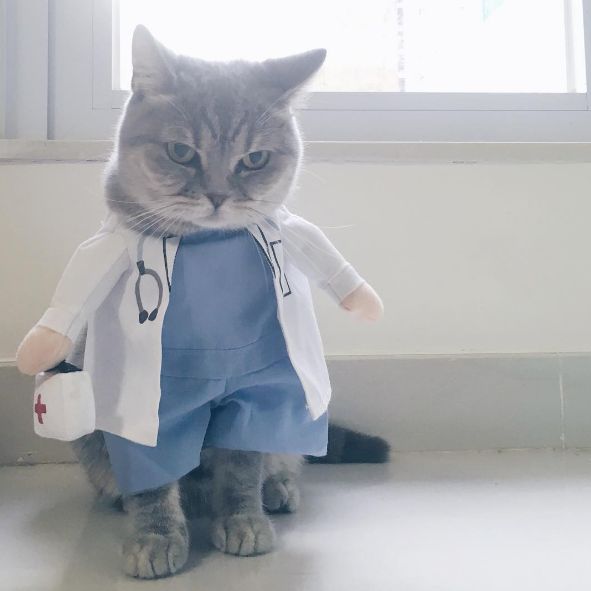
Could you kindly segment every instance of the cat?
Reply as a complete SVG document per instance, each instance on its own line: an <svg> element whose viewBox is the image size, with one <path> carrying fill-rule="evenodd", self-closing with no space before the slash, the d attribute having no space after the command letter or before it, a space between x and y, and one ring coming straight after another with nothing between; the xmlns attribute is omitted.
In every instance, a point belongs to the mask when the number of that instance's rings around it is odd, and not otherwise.
<svg viewBox="0 0 591 591"><path fill-rule="evenodd" d="M304 86L324 61L325 50L317 50L295 56L256 63L238 61L219 64L173 54L140 25L134 34L132 93L126 105L118 129L116 146L105 173L106 201L109 209L130 229L145 234L183 236L204 229L239 229L272 214L291 194L302 160L302 144L294 112ZM297 478L304 459L300 456L205 448L202 453L200 466L173 484L127 496L120 495L111 468L103 434L98 431L73 443L82 466L100 495L123 507L130 517L130 532L123 549L125 573L147 579L175 574L186 563L189 548L188 517L205 514L212 518L211 541L222 552L244 556L270 552L276 539L267 513L296 511L299 501ZM327 462L355 461L382 462L388 459L389 446L384 440L330 425ZM241 158L244 145L254 146L249 155L254 166L268 155L255 150L264 138L265 146L273 146L273 158L255 175L243 175L239 181L226 175L229 159ZM79 363L84 351L80 348L69 360ZM177 166L185 160L195 166Z"/></svg>

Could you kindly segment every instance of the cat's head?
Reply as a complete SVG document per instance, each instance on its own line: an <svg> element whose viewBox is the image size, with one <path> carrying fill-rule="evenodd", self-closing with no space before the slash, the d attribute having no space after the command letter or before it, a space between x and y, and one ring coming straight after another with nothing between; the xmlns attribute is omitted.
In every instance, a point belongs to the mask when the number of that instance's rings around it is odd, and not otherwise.
<svg viewBox="0 0 591 591"><path fill-rule="evenodd" d="M132 91L119 126L117 146L107 170L106 183L108 205L131 227L142 232L179 235L193 232L201 228L230 228L243 227L273 213L288 196L297 173L301 155L301 140L293 112L294 103L304 85L323 63L326 52L321 49L294 56L257 63L239 61L224 63L210 62L174 54L155 40L145 27L138 26L134 34L132 48L133 68Z"/></svg>

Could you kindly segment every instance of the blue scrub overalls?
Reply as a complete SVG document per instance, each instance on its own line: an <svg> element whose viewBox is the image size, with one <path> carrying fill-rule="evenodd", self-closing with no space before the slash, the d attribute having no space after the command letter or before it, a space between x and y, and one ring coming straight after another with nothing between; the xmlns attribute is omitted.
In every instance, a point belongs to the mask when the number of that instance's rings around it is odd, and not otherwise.
<svg viewBox="0 0 591 591"><path fill-rule="evenodd" d="M175 259L170 299L164 320L162 342L161 394L159 410L159 429L156 447L144 446L105 432L105 439L114 473L121 491L128 494L158 487L176 480L199 465L201 449L205 446L239 450L275 453L289 453L321 456L326 454L328 422L326 413L315 421L311 420L302 386L289 358L277 313L277 304L271 269L258 244L247 230L200 231L182 238Z"/></svg>

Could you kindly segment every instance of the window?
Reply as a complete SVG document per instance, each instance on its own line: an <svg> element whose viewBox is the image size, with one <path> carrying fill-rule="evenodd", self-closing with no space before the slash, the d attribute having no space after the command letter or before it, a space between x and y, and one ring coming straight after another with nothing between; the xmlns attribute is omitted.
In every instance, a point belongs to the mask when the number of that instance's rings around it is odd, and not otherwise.
<svg viewBox="0 0 591 591"><path fill-rule="evenodd" d="M580 1L532 0L448 0L441 2L430 0L404 1L404 24L402 37L404 62L404 89L410 91L481 93L545 93L585 92L585 86L582 5Z"/></svg>
<svg viewBox="0 0 591 591"><path fill-rule="evenodd" d="M136 0L118 0L116 7L119 23L118 34L114 41L114 59L119 62L119 88L128 89L131 75L131 36L137 23L142 22L164 43L178 52L213 60L245 59L256 60L287 55L319 47L327 47L329 51L327 62L317 78L312 91L399 91L399 58L397 48L399 5L406 3L394 0L372 0L368 2L345 0L301 0L293 3L274 0L258 0L255 5L247 2L227 1L209 3L205 11L201 3L188 3L183 0L169 0L166 4ZM163 9L168 14L184 14L188 17L180 21L163 18Z"/></svg>
<svg viewBox="0 0 591 591"><path fill-rule="evenodd" d="M258 0L255 10L252 3L223 1L206 5L178 0L169 0L165 3L140 0L117 0L113 18L117 21L113 55L117 74L113 80L114 88L128 89L131 76L131 37L136 24L143 23L164 43L178 52L213 60L246 59L257 60L294 53L317 47L328 47L328 60L311 90L339 92L413 92L556 93L585 91L583 32L580 0L438 0L322 0L301 0L292 4L275 0ZM184 15L182 19L168 18L172 15Z"/></svg>
<svg viewBox="0 0 591 591"><path fill-rule="evenodd" d="M329 141L587 141L591 139L591 113L586 81L591 71L591 0L300 0L296 2L260 0L255 4L231 0L206 3L183 0L37 0L34 4L5 0L15 11L29 13L17 22L18 35L13 35L19 48L34 45L30 25L31 11L40 10L47 23L50 54L47 75L47 137L61 139L100 139L110 137L128 91L131 74L130 38L137 22L144 22L164 43L179 52L210 59L260 59L323 46L329 50L328 61L312 87L312 97L300 115L307 139Z"/></svg>

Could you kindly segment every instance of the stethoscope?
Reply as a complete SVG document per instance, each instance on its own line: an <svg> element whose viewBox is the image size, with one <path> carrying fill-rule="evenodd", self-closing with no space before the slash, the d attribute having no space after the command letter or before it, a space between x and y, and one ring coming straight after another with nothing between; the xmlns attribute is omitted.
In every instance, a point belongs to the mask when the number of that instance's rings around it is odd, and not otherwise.
<svg viewBox="0 0 591 591"><path fill-rule="evenodd" d="M138 241L137 252L137 259L136 263L139 273L135 285L135 297L139 312L139 323L144 324L147 320L154 321L157 317L163 298L164 287L161 279L157 272L153 269L146 267L143 254L144 245L147 235L142 235ZM266 246L266 250L261 248L266 257L275 278L276 272L275 267L271 259L271 252L275 260L279 271L279 282L283 293L283 297L289 296L292 292L286 277L279 265L279 261L274 247L282 242L280 240L274 241L269 243L261 228L257 226L263 240ZM155 308L149 312L144 308L141 293L142 277L151 276L156 283L158 291L158 302ZM172 237L167 236L163 238L163 253L168 289L170 293L171 287L168 265L167 248L167 239ZM283 286L283 279L285 279L286 287Z"/></svg>
<svg viewBox="0 0 591 591"><path fill-rule="evenodd" d="M163 283L155 269L146 268L143 255L143 249L146 236L142 235L138 241L137 254L137 260L136 264L139 272L135 285L135 295L139 313L139 323L144 324L147 320L154 321L158 314L163 298ZM158 290L158 302L155 308L150 313L144 308L141 293L142 278L147 276L152 277L156 283ZM166 258L166 243L164 240L164 253Z"/></svg>

